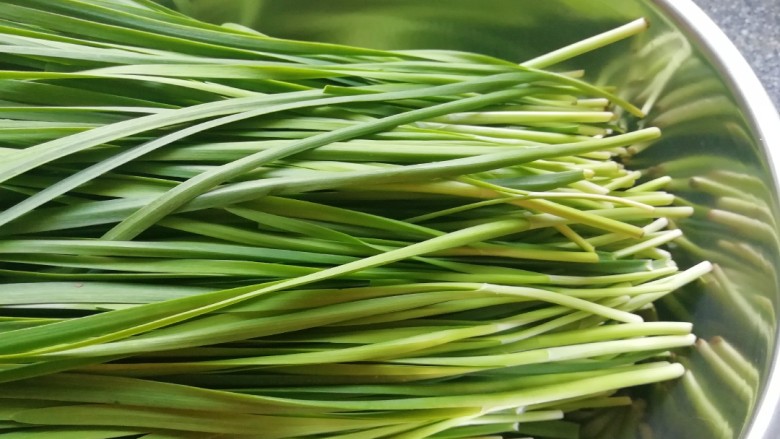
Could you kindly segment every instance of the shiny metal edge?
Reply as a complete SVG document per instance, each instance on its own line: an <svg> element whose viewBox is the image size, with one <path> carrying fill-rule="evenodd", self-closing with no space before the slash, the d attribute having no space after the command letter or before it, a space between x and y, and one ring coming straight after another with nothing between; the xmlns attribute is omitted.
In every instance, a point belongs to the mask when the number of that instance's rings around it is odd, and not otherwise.
<svg viewBox="0 0 780 439"><path fill-rule="evenodd" d="M690 0L651 0L655 6L666 13L666 17L697 43L697 47L719 73L743 111L751 130L758 138L767 161L770 166L775 187L778 187L778 174L780 170L780 151L773 148L780 148L780 116L778 112L754 71L736 47L720 28L712 21L706 13ZM772 439L780 437L780 357L780 331L775 336L775 347L770 356L771 364L766 375L762 394L750 421L744 431L744 439Z"/></svg>

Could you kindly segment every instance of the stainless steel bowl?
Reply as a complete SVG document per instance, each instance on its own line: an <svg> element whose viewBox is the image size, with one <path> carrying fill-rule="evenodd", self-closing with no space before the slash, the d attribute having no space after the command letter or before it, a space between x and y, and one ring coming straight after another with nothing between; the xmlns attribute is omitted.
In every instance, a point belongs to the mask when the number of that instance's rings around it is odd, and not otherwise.
<svg viewBox="0 0 780 439"><path fill-rule="evenodd" d="M665 301L662 310L674 318L693 321L702 343L679 357L692 371L683 380L649 391L647 416L657 438L780 438L780 369L777 364L777 309L780 299L778 273L780 257L777 221L779 212L776 173L780 159L780 118L760 83L736 48L708 17L689 0L444 0L423 2L416 0L288 0L282 1L234 0L229 3L211 0L191 0L189 12L215 22L230 21L252 26L270 35L392 49L431 48L469 50L521 61L643 16L652 23L649 33L573 60L571 66L585 69L591 81L619 86L627 98L648 110L643 124L659 126L666 132L662 140L638 153L628 164L651 173L672 175L674 191L697 208L694 217L680 224L688 237L674 249L682 262L710 258L718 269L703 282Z"/></svg>

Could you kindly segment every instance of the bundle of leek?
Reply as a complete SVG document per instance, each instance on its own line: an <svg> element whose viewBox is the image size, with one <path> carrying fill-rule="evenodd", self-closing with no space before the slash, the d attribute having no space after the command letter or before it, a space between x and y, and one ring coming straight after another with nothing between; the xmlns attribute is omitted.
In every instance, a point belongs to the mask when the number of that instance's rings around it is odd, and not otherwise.
<svg viewBox="0 0 780 439"><path fill-rule="evenodd" d="M631 404L618 389L676 378L684 372L663 353L694 343L689 323L645 322L641 315L656 300L708 271L706 262L681 272L661 245L679 236L679 230L668 230L669 219L690 214L689 207L674 207L661 178L636 185L640 176L612 160L629 146L654 140L660 132L652 128L619 134L612 105L641 117L641 111L608 91L577 79L577 72L557 73L541 69L643 30L641 20L519 65L490 57L450 51L387 51L271 38L242 27L209 25L145 0L1 0L0 5L0 154L0 273L0 429L7 437L106 438L381 438L578 437L574 419L589 410Z"/></svg>

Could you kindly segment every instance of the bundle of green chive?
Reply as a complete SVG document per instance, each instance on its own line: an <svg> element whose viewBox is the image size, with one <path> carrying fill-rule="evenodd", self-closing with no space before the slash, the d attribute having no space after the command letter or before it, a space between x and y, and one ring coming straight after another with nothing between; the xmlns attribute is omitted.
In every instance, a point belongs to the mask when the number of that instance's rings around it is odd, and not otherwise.
<svg viewBox="0 0 780 439"><path fill-rule="evenodd" d="M706 262L681 272L662 245L681 235L669 222L691 214L691 207L674 207L663 177L636 185L641 174L625 169L613 158L660 135L654 128L622 133L613 108L642 116L633 105L554 66L559 62L644 30L641 20L521 64L453 51L387 51L271 38L241 26L205 24L146 0L0 0L0 354L0 431L6 438L340 438L578 438L583 423L601 408L631 405L620 389L678 378L684 368L669 362L669 350L694 344L690 323L651 321L654 301L709 271ZM581 430L597 437L598 427Z"/></svg>

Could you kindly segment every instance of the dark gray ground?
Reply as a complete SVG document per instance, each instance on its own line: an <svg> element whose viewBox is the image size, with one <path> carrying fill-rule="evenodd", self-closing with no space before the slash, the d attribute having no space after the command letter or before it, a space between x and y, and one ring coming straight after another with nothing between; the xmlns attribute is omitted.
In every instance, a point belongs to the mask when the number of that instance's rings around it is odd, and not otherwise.
<svg viewBox="0 0 780 439"><path fill-rule="evenodd" d="M724 31L740 50L756 72L776 104L780 109L780 0L694 0Z"/></svg>

